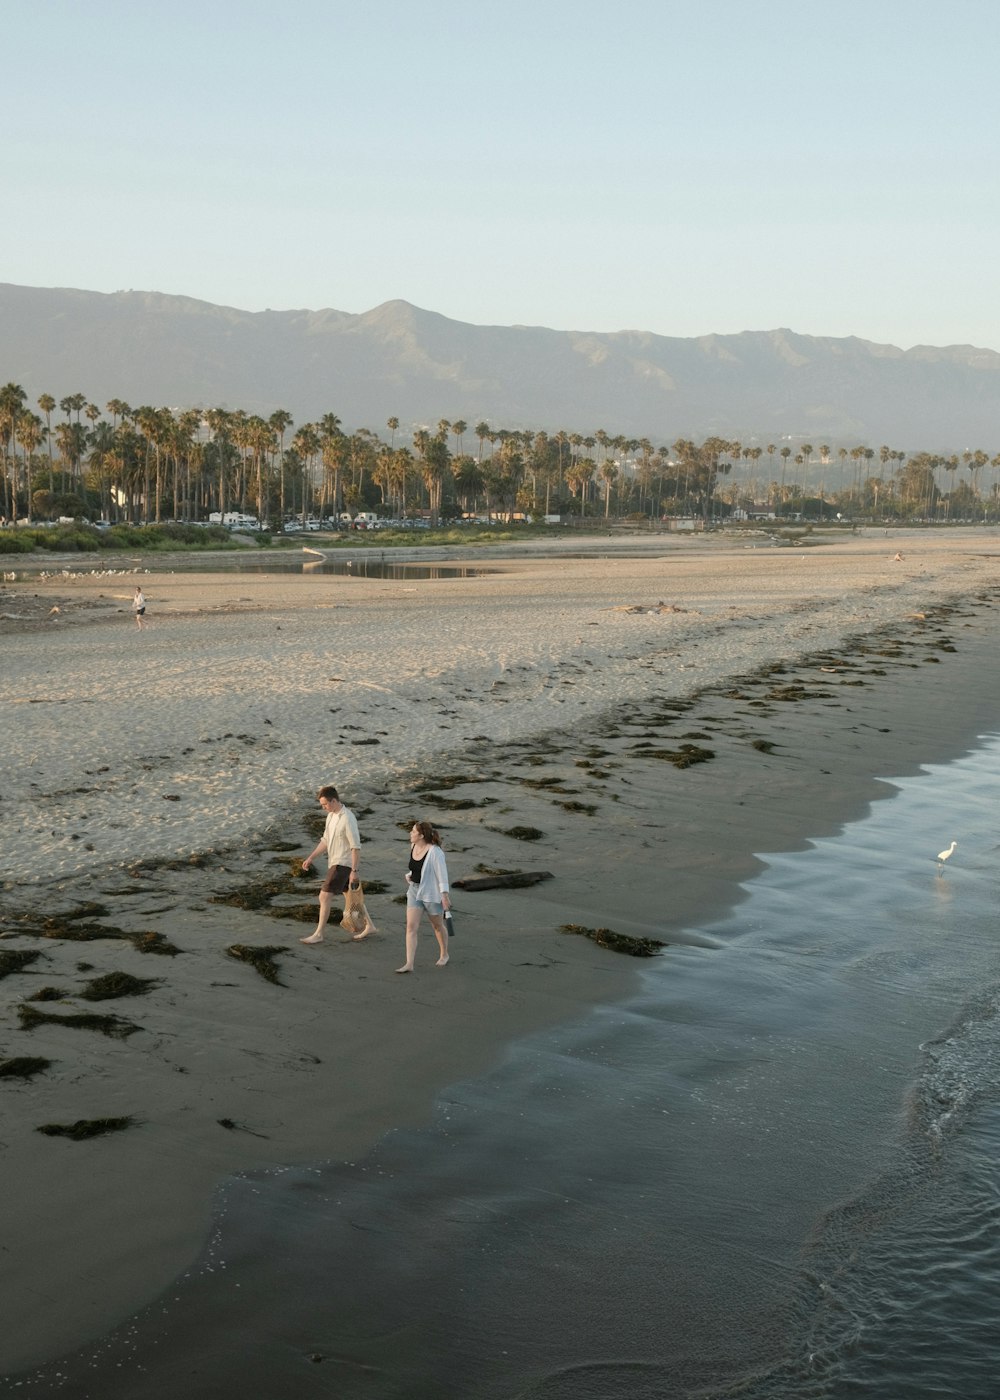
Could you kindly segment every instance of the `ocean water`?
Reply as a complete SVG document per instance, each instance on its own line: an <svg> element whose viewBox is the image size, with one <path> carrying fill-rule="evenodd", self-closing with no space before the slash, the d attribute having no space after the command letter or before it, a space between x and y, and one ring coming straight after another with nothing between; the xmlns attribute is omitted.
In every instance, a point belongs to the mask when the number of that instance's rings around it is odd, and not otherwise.
<svg viewBox="0 0 1000 1400"><path fill-rule="evenodd" d="M1000 1369L1000 740L988 735L973 755L904 780L863 819L799 852L771 857L731 916L697 932L706 946L674 946L647 968L635 998L516 1043L493 1072L449 1089L425 1129L392 1133L362 1162L248 1175L226 1184L218 1228L198 1268L106 1346L29 1380L23 1393L113 1397L398 1397L408 1400L662 1400L690 1396L760 1400L993 1398ZM959 849L944 869L933 857L954 838Z"/></svg>

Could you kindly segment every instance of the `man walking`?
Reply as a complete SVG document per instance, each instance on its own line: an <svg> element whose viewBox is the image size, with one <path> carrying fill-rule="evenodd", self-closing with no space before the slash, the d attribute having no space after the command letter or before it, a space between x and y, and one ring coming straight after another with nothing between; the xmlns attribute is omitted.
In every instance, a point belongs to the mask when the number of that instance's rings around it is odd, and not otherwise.
<svg viewBox="0 0 1000 1400"><path fill-rule="evenodd" d="M319 893L319 915L317 927L312 934L299 940L306 944L315 944L323 941L323 931L328 920L335 896L344 892L350 882L357 880L361 845L355 814L340 802L336 788L330 784L320 788L317 795L321 806L327 815L323 836L315 848L302 862L302 870L307 871L319 855L326 853L328 868Z"/></svg>

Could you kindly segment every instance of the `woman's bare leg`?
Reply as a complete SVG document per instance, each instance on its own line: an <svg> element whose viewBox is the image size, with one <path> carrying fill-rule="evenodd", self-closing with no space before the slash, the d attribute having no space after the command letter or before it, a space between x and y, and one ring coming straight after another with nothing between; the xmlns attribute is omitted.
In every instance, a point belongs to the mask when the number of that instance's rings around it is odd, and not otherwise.
<svg viewBox="0 0 1000 1400"><path fill-rule="evenodd" d="M447 928L442 915L429 915L430 920L436 936L440 952L440 957L435 966L441 967L447 964L449 960Z"/></svg>
<svg viewBox="0 0 1000 1400"><path fill-rule="evenodd" d="M399 973L413 972L418 939L418 932L422 911L419 906L408 906L406 916L406 960L403 966L395 970Z"/></svg>

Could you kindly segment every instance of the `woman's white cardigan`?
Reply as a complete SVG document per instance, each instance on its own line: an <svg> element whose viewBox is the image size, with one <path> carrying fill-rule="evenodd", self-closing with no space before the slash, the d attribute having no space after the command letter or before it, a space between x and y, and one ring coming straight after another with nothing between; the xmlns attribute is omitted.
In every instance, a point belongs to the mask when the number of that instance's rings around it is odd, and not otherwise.
<svg viewBox="0 0 1000 1400"><path fill-rule="evenodd" d="M436 845L430 845L423 862L420 882L417 886L410 880L409 887L415 898L421 901L435 903L442 903L441 892L450 892L446 862L442 849Z"/></svg>

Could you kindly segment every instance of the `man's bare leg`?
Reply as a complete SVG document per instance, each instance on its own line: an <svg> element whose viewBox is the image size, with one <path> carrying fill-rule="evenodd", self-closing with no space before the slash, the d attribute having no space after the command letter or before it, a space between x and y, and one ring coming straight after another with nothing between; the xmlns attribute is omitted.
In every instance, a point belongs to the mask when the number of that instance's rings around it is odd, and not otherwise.
<svg viewBox="0 0 1000 1400"><path fill-rule="evenodd" d="M319 895L319 915L316 930L310 935L299 940L307 944L314 944L323 941L323 931L328 921L335 896L331 893L322 890Z"/></svg>

